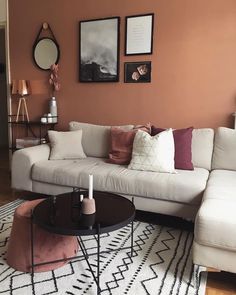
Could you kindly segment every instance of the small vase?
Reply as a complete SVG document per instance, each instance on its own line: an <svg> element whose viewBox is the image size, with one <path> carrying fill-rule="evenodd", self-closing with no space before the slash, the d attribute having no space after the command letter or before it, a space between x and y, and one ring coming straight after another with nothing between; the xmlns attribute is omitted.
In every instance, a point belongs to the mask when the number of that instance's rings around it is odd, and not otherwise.
<svg viewBox="0 0 236 295"><path fill-rule="evenodd" d="M82 202L82 208L81 210L83 214L94 214L96 211L95 201L94 198L90 199L91 198L84 198Z"/></svg>
<svg viewBox="0 0 236 295"><path fill-rule="evenodd" d="M55 97L53 97L50 99L49 106L50 112L52 116L52 123L57 123L57 103Z"/></svg>

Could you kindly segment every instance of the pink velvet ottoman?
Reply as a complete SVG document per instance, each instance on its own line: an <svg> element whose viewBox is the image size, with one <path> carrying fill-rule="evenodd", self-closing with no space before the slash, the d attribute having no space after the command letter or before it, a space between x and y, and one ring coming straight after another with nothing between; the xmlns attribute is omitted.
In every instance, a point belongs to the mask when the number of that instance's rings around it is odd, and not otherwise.
<svg viewBox="0 0 236 295"><path fill-rule="evenodd" d="M31 215L31 210L44 199L39 199L41 200L28 201L22 204L15 210L13 223L6 256L7 262L14 269L24 272L31 272L31 237L30 233ZM34 234L34 264L65 258L74 257L78 250L78 245L77 238L73 236L64 236L50 233L42 229L38 226L34 224L33 226ZM68 262L68 261L59 262L35 267L33 271L38 272L50 271L62 266Z"/></svg>

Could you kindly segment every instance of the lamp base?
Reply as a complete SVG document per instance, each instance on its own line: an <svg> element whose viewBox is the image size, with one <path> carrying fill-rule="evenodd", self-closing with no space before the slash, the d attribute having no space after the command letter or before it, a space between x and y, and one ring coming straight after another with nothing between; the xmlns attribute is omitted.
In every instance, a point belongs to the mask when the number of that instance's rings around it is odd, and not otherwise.
<svg viewBox="0 0 236 295"><path fill-rule="evenodd" d="M28 123L29 121L29 117L28 112L27 105L25 97L21 97L19 101L17 111L16 122L18 122L20 113L22 111L23 117L24 119L24 115L25 113Z"/></svg>

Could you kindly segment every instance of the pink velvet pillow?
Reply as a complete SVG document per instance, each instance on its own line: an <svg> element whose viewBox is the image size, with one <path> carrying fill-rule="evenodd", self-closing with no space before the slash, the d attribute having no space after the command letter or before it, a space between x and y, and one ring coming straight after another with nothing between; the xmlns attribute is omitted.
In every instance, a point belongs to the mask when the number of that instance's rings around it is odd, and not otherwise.
<svg viewBox="0 0 236 295"><path fill-rule="evenodd" d="M134 138L136 133L138 129L145 131L149 133L151 133L151 128L150 124L146 124L148 125L140 126L142 125L135 126L132 130L126 131L120 128L116 127L111 127L111 145L108 162L110 163L123 165L127 165L130 163L132 155L132 151Z"/></svg>
<svg viewBox="0 0 236 295"><path fill-rule="evenodd" d="M175 145L175 167L176 169L189 170L193 170L194 168L192 162L192 135L193 127L188 127L190 128L183 129L179 129L173 130L174 141ZM153 136L165 130L165 129L152 126L151 131L151 135Z"/></svg>

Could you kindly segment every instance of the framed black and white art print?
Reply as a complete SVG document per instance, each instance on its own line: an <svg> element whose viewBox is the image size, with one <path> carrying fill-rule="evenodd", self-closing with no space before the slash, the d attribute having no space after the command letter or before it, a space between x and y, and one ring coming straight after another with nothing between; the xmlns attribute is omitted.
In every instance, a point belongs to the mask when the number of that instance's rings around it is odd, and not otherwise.
<svg viewBox="0 0 236 295"><path fill-rule="evenodd" d="M125 45L125 55L137 55L152 54L153 48L153 36L154 18L154 14L152 13L150 14L139 15L127 16L126 18L126 22Z"/></svg>
<svg viewBox="0 0 236 295"><path fill-rule="evenodd" d="M145 61L141 62L128 62L124 63L124 82L127 83L147 83L151 82L151 61Z"/></svg>
<svg viewBox="0 0 236 295"><path fill-rule="evenodd" d="M80 21L79 25L80 37L80 42L79 46L80 50L79 55L79 82L119 82L119 35L120 17L113 17L111 18L99 19Z"/></svg>

